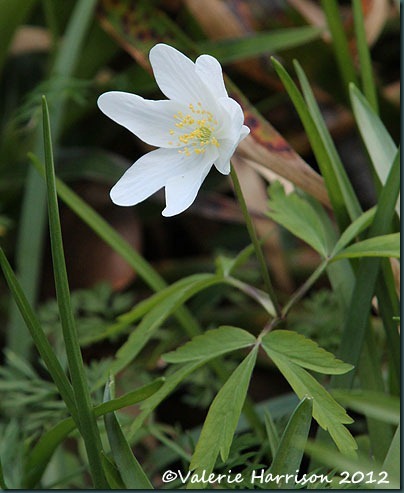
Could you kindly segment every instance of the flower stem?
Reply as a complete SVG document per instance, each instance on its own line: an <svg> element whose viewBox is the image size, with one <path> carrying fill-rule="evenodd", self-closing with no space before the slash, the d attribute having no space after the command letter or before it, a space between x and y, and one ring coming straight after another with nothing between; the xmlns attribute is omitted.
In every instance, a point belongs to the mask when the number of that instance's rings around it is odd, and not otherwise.
<svg viewBox="0 0 404 493"><path fill-rule="evenodd" d="M281 310L273 287L270 278L264 255L253 224L240 184L238 177L233 165L231 165L231 172L230 172L235 192L245 220L247 229L253 245L261 270L266 290L274 306L277 317L281 317Z"/></svg>
<svg viewBox="0 0 404 493"><path fill-rule="evenodd" d="M311 275L304 283L292 296L289 300L287 304L283 307L282 314L282 318L285 318L290 310L307 292L317 280L323 272L327 267L329 263L329 259L325 259L316 269Z"/></svg>

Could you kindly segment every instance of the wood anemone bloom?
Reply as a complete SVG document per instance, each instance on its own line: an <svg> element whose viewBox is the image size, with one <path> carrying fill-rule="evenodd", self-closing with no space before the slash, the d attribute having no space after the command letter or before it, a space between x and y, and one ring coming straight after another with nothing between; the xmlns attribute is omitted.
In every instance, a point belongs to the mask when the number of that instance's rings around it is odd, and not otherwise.
<svg viewBox="0 0 404 493"><path fill-rule="evenodd" d="M129 206L138 204L163 187L165 187L166 207L163 211L163 216L171 216L181 213L193 203L201 185L213 165L223 174L227 175L230 171L230 159L240 141L249 134L249 128L244 124L244 116L240 105L233 99L229 97L225 87L220 63L213 56L205 55L198 57L195 63L173 47L163 44L158 44L150 50L150 60L157 83L164 95L170 99L154 101L129 93L113 91L102 94L98 100L98 106L108 117L129 130L146 143L159 148L144 155L129 168L112 189L110 193L112 201L117 205Z"/></svg>

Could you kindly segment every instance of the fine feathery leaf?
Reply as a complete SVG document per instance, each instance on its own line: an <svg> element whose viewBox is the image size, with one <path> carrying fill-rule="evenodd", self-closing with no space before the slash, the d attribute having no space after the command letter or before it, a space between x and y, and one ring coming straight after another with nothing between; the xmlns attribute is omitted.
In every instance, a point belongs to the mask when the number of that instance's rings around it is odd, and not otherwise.
<svg viewBox="0 0 404 493"><path fill-rule="evenodd" d="M315 342L296 332L285 330L275 330L264 336L262 342L264 349L274 353L278 353L297 365L324 374L343 374L351 370L353 366L338 359L331 353L318 346Z"/></svg>
<svg viewBox="0 0 404 493"><path fill-rule="evenodd" d="M183 363L191 361L212 359L213 358L231 351L247 347L253 345L256 341L255 337L246 331L236 327L224 326L217 329L210 330L201 335L197 336L187 343L174 351L167 353L162 358L169 363Z"/></svg>
<svg viewBox="0 0 404 493"><path fill-rule="evenodd" d="M190 466L190 470L200 474L204 470L206 475L212 471L219 453L223 461L227 460L234 433L239 419L246 396L251 376L255 363L257 355L257 348L255 348L243 361L232 374L216 396L211 405L192 458ZM195 485L197 488L201 485Z"/></svg>

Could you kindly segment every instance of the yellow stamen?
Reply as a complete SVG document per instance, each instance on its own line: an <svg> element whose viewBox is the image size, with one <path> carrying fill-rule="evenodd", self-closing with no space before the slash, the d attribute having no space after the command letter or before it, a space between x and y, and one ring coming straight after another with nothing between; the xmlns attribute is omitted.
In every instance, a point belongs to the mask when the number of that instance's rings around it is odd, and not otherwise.
<svg viewBox="0 0 404 493"><path fill-rule="evenodd" d="M209 144L219 147L219 143L214 135L218 123L211 112L207 111L202 107L202 102L197 102L197 109L191 102L189 105L190 114L185 115L180 111L173 116L176 123L174 125L177 129L170 129L168 134L173 135L177 134L178 130L190 130L186 133L182 133L178 136L178 140L176 144L171 141L168 142L169 145L175 145L182 148L177 152L190 156L192 151L198 155L206 152L206 148ZM197 119L192 115L198 115Z"/></svg>

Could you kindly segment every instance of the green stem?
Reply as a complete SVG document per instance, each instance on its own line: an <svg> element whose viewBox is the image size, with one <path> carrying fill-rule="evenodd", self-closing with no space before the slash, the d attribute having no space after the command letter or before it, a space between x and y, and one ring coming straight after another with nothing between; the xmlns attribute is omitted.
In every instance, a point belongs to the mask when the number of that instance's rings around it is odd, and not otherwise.
<svg viewBox="0 0 404 493"><path fill-rule="evenodd" d="M232 165L230 174L233 182L234 190L240 205L246 224L247 229L256 253L257 258L259 262L262 274L267 292L274 306L277 316L281 317L281 310L273 287L270 278L264 255L259 241L243 194L237 174L233 166Z"/></svg>
<svg viewBox="0 0 404 493"><path fill-rule="evenodd" d="M72 310L63 247L59 214L56 189L49 112L45 97L42 98L46 175L49 223L56 292L69 369L80 425L80 431L84 440L95 489L103 489L108 488L104 473L100 455L102 446L88 387L76 328Z"/></svg>
<svg viewBox="0 0 404 493"><path fill-rule="evenodd" d="M290 310L307 292L313 285L321 275L327 267L330 259L325 259L316 269L306 281L297 290L291 297L287 303L282 310L282 317L285 318Z"/></svg>

